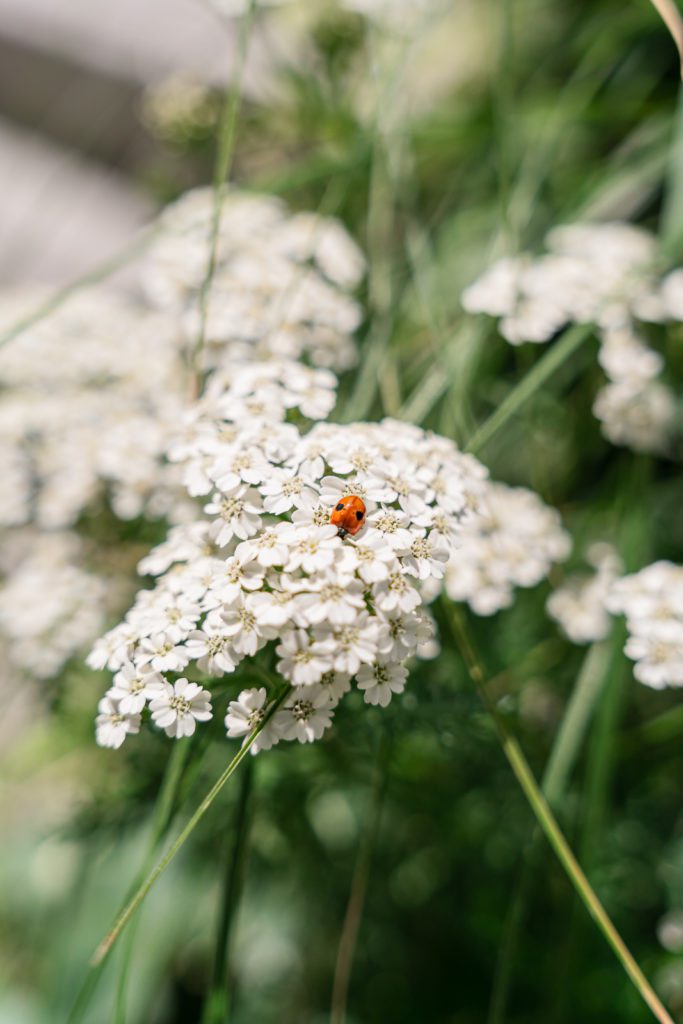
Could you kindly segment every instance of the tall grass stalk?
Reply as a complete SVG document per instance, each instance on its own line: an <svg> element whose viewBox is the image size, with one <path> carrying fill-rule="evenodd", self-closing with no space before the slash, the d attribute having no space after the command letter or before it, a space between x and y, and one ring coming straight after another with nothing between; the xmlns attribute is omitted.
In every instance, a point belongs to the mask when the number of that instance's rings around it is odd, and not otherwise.
<svg viewBox="0 0 683 1024"><path fill-rule="evenodd" d="M248 736L240 749L200 803L165 855L161 859L138 888L135 894L115 920L110 929L93 954L91 962L96 967L107 957L120 934L138 909L155 883L172 861L215 800L224 786L247 755L256 738L291 691L291 687L286 685L271 704L264 718Z"/></svg>
<svg viewBox="0 0 683 1024"><path fill-rule="evenodd" d="M566 792L570 777L586 735L598 699L604 687L613 644L602 642L591 646L584 659L550 754L541 785L542 791L551 808L557 811ZM497 960L487 1024L502 1024L505 1018L515 957L534 878L540 855L542 833L538 825L527 845L505 921L504 936Z"/></svg>
<svg viewBox="0 0 683 1024"><path fill-rule="evenodd" d="M192 744L175 744L171 751L153 814L147 851L142 864L130 888L124 904L131 898L148 873L171 824L177 803L180 786ZM66 1024L78 1024L82 1019L95 992L105 965L104 961L90 969L76 998ZM134 934L132 932L123 954L117 990L114 1017L116 1024L122 1024L125 1019L125 1005L130 966L134 944Z"/></svg>
<svg viewBox="0 0 683 1024"><path fill-rule="evenodd" d="M539 389L572 357L593 333L593 327L589 324L576 324L566 330L562 337L551 345L533 367L513 389L495 411L475 432L466 444L466 450L478 455L489 443L492 439Z"/></svg>
<svg viewBox="0 0 683 1024"><path fill-rule="evenodd" d="M209 298L216 267L220 224L225 185L230 171L234 149L237 124L241 100L241 87L257 0L250 0L241 20L236 67L222 106L217 136L217 147L213 173L213 199L212 220L206 272L199 293L199 324L197 338L190 356L190 366L192 373L193 398L199 397L202 385L201 358L205 342Z"/></svg>
<svg viewBox="0 0 683 1024"><path fill-rule="evenodd" d="M373 857L379 833L382 808L387 785L390 748L390 741L387 732L383 731L380 738L376 764L373 791L365 830L360 841L336 958L331 1003L330 1024L345 1024L349 986L360 926L364 910Z"/></svg>
<svg viewBox="0 0 683 1024"><path fill-rule="evenodd" d="M458 610L451 610L450 620L454 638L460 650L469 675L493 721L500 744L516 778L539 824L581 900L642 998L660 1024L674 1024L673 1020L645 976L612 922L576 858L563 833L548 802L544 796L516 739L512 736L489 693L482 665Z"/></svg>
<svg viewBox="0 0 683 1024"><path fill-rule="evenodd" d="M192 747L191 743L183 744L177 743L171 751L168 765L153 817L151 839L147 855L136 880L131 888L133 892L143 880L153 865L155 857L172 821L176 809L180 786ZM137 918L126 937L122 953L116 996L114 1019L115 1024L125 1024L127 992L136 937L141 918Z"/></svg>
<svg viewBox="0 0 683 1024"><path fill-rule="evenodd" d="M202 1017L202 1024L225 1024L229 1017L231 1002L230 945L234 922L242 893L251 821L254 768L253 759L249 759L242 773L241 783L231 836L226 838L226 854L225 871L222 886L222 899L218 918L211 983L205 1002Z"/></svg>

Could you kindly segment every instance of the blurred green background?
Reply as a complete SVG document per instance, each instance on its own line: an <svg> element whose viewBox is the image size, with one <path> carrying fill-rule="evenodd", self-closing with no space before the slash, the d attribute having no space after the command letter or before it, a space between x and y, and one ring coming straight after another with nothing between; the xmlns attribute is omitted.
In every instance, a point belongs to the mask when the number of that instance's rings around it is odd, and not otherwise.
<svg viewBox="0 0 683 1024"><path fill-rule="evenodd" d="M293 206L340 216L370 257L361 367L342 382L339 414L346 419L398 414L464 442L542 354L530 346L512 350L491 323L462 313L458 294L494 257L521 249L538 249L549 227L583 217L633 220L666 235L666 260L683 263L683 188L676 51L649 3L461 0L411 37L395 37L352 12L311 1L256 13L257 53L240 109L231 178L240 185L280 194ZM353 880L370 871L349 992L348 1024L496 1024L636 1024L651 1018L542 840L439 610L443 649L438 659L414 666L407 694L384 710L366 708L357 693L340 708L330 737L312 747L282 746L255 759L244 887L231 942L231 1022L326 1022L339 939ZM153 808L170 751L166 737L145 733L116 753L95 748L91 722L106 679L74 659L48 684L21 681L26 706L10 707L0 726L2 857L0 863L0 1023L51 1024L66 1020L95 947L145 858ZM487 620L466 615L500 708L540 779L581 668L601 675L599 700L557 808L560 821L621 933L678 1018L683 1020L683 712L675 692L652 692L634 682L619 630L588 654L565 640L544 612L549 584L519 593L513 607ZM62 170L24 197L24 220L9 218L16 201L9 181L0 200L4 284L43 278L58 284L108 256L75 230L43 264L42 238L70 209L48 210L45 194L65 187L61 160L114 186L130 219L99 239L115 248L155 207L211 177L217 117L235 56L237 24L193 35L191 58L179 36L147 57L125 4L114 55L106 48L109 13L98 28L85 17L80 46L63 42L77 20L46 35L44 5L1 1L0 16L0 151L20 137L48 147ZM575 561L596 536L613 540L631 571L659 557L683 562L683 488L677 463L610 446L589 411L601 375L593 339L545 384L479 455L497 479L532 487L559 509L575 540ZM127 1017L130 1024L191 1024L201 1018L242 780L236 776L146 902L131 954ZM165 534L163 523L124 525L100 508L79 525L94 550L108 551L113 574L129 573L137 555ZM181 784L177 821L193 808L227 761L218 721L215 742L193 739L193 765ZM125 939L110 961L82 1019L95 1024L112 1021ZM683 361L680 326L652 338L666 353L668 380L676 385ZM162 38L183 4L158 1L147 10L146 34ZM104 192L92 216L116 209ZM131 574L118 611L125 612L135 583ZM18 681L11 673L2 688L15 695ZM168 84L176 63L186 77Z"/></svg>

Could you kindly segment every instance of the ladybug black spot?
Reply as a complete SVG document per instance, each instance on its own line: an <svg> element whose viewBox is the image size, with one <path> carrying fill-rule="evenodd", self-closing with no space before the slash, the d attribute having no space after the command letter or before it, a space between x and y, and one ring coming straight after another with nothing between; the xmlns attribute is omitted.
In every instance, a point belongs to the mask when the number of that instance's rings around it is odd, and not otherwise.
<svg viewBox="0 0 683 1024"><path fill-rule="evenodd" d="M357 512L356 510L356 519L359 521L363 520L364 514L362 511L358 510Z"/></svg>
<svg viewBox="0 0 683 1024"><path fill-rule="evenodd" d="M336 505L336 510L339 511L343 510L344 509L344 505L343 502L340 502L340 503Z"/></svg>

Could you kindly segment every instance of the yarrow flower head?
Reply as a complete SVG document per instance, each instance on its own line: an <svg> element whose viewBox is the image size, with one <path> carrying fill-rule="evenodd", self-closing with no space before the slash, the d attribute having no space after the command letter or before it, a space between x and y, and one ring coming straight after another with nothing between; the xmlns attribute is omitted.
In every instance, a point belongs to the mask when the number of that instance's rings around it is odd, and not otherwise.
<svg viewBox="0 0 683 1024"><path fill-rule="evenodd" d="M248 675L248 662L260 653L289 691L271 718L272 695L262 685L245 689L231 702L224 722L229 737L243 737L268 720L253 749L263 749L281 740L316 741L331 724L335 706L355 680L367 703L384 706L406 686L406 660L425 649L432 631L425 605L441 588L449 557L458 558L457 539L486 483L484 467L447 440L396 420L345 425L317 422L306 432L286 417L317 389L321 395L334 384L325 371L300 368L294 373L284 364L236 370L222 393L212 384L169 451L191 493L205 496L202 519L173 528L167 540L144 559L141 568L158 577L154 589L141 591L126 620L96 644L90 663L107 664L116 675L107 699L118 702L116 714L141 715L179 739L211 715L215 689L229 692L231 674ZM330 517L343 495L354 495L364 511L359 522L341 533ZM260 405L260 416L242 417L241 401ZM134 679L134 700L127 690Z"/></svg>
<svg viewBox="0 0 683 1024"><path fill-rule="evenodd" d="M586 554L586 559L595 572L591 574L574 574L553 591L547 602L547 612L560 626L569 639L576 644L585 644L602 640L608 635L612 622L607 605L613 586L623 569L620 557L611 545L603 542L596 542L590 546Z"/></svg>
<svg viewBox="0 0 683 1024"><path fill-rule="evenodd" d="M463 525L462 544L457 557L450 560L446 572L446 591L453 600L467 601L474 612L480 615L490 615L512 603L515 588L534 586L547 575L552 564L567 557L571 546L569 535L562 527L558 513L544 504L536 494L524 488L512 488L500 483L487 482L482 492L479 514Z"/></svg>
<svg viewBox="0 0 683 1024"><path fill-rule="evenodd" d="M683 319L683 271L676 270L661 279L655 270L656 239L645 230L626 223L581 223L554 228L546 237L547 252L535 258L527 254L498 261L462 293L462 302L466 311L487 313L499 318L499 332L512 344L548 342L560 329L571 323L596 324L601 346L599 360L610 381L597 394L593 410L608 441L640 451L659 452L668 448L676 414L675 396L666 384L656 379L663 370L663 361L644 339L638 322L660 322Z"/></svg>
<svg viewBox="0 0 683 1024"><path fill-rule="evenodd" d="M614 584L607 600L607 607L612 613L625 615L629 634L624 652L635 662L634 675L639 681L655 689L683 686L683 568L668 561L659 561L648 566L639 572L623 577Z"/></svg>
<svg viewBox="0 0 683 1024"><path fill-rule="evenodd" d="M355 364L356 352L350 336L362 320L360 306L349 293L360 283L365 271L365 258L339 221L313 213L289 213L284 203L275 197L225 189L222 201L214 271L207 313L203 359L208 369L225 367L228 360L279 357L298 360L307 357L313 365L341 370ZM188 192L163 212L158 237L149 250L143 270L143 283L148 300L156 307L181 314L189 343L196 339L200 320L200 295L205 278L214 217L214 191L208 187Z"/></svg>

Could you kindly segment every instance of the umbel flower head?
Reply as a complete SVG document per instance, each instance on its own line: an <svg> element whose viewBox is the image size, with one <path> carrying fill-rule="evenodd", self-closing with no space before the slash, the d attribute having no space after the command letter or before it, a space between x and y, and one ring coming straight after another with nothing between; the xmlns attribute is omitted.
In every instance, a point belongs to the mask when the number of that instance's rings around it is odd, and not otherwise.
<svg viewBox="0 0 683 1024"><path fill-rule="evenodd" d="M593 411L602 424L602 432L611 443L630 447L638 451L659 452L668 448L676 414L675 396L667 385L656 379L663 371L662 357L647 344L638 325L640 321L661 323L683 319L683 270L676 270L662 278L655 272L656 240L649 232L627 223L609 223L580 223L553 228L546 237L547 252L535 258L527 254L498 261L463 292L462 304L469 313L483 312L499 318L499 333L512 344L547 342L569 323L595 324L601 346L599 361L610 381L597 394Z"/></svg>
<svg viewBox="0 0 683 1024"><path fill-rule="evenodd" d="M285 416L310 404L325 411L331 383L326 372L285 365L236 370L226 391L206 394L169 455L181 464L188 490L203 500L204 517L172 529L167 540L142 561L141 570L158 577L154 589L141 591L125 620L97 643L88 661L94 667L108 667L117 674L97 727L101 742L116 746L147 714L171 735L182 737L211 715L215 688L233 697L225 711L228 736L242 736L265 716L266 696L261 685L232 694L229 676L249 677L248 660L258 654L292 689L251 749L262 749L282 739L316 740L332 721L334 708L355 679L367 703L384 706L406 686L405 662L431 638L432 626L424 602L439 590L462 523L468 519L486 474L482 466L447 440L395 420L341 426L320 421L305 433ZM342 496L357 495L366 509L366 522L356 534L341 536L329 517ZM261 415L244 416L245 407L262 409ZM132 685L138 700L124 703Z"/></svg>
<svg viewBox="0 0 683 1024"><path fill-rule="evenodd" d="M215 263L206 313L203 359L207 370L232 365L236 360L270 358L309 359L313 365L342 371L356 363L356 349L351 337L362 319L361 307L349 293L358 286L366 270L363 254L339 221L310 212L290 213L283 202L275 197L226 189L222 197ZM166 209L160 218L158 235L147 254L141 273L147 299L156 307L180 315L190 346L197 338L201 320L201 296L213 230L214 192L210 187L191 190Z"/></svg>
<svg viewBox="0 0 683 1024"><path fill-rule="evenodd" d="M634 675L641 682L655 689L683 686L683 568L668 561L658 561L637 572L617 580L607 598L607 609L614 614L625 614L628 633L625 654L635 662Z"/></svg>

